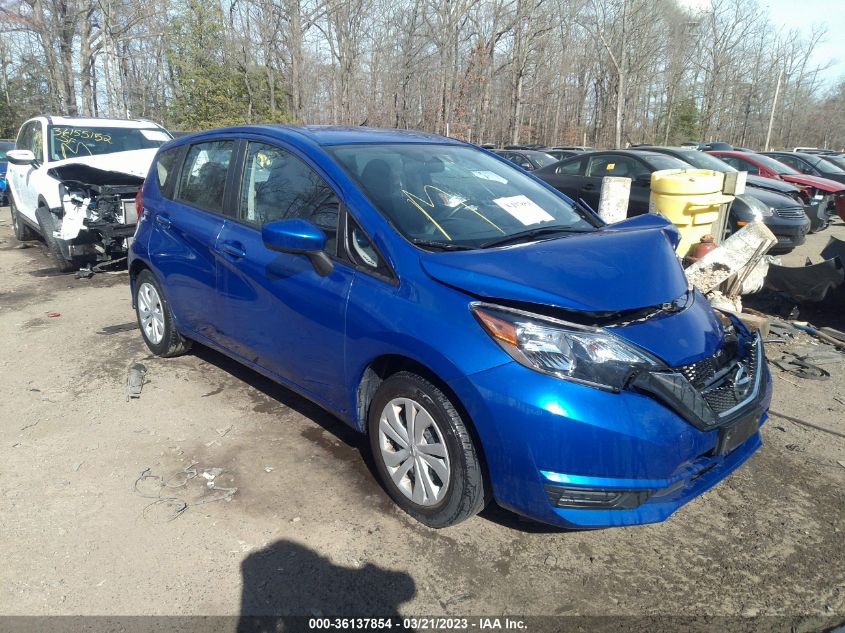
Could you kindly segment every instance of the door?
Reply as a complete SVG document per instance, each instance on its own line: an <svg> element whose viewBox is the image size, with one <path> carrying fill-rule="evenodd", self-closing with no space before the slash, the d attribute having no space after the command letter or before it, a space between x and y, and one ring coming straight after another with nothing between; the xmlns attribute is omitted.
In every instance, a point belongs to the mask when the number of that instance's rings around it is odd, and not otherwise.
<svg viewBox="0 0 845 633"><path fill-rule="evenodd" d="M9 163L7 168L14 197L19 212L29 219L32 223L37 224L35 213L38 205L37 177L36 170L42 167L44 161L43 146L43 132L40 121L34 120L27 123L21 128L16 143L16 149L32 151L36 158L36 163L29 165L16 165Z"/></svg>
<svg viewBox="0 0 845 633"><path fill-rule="evenodd" d="M233 352L292 383L332 407L342 408L345 379L344 370L345 318L346 302L355 271L337 258L340 200L335 192L317 171L291 152L272 144L251 141L247 144L241 179L239 212L236 221L226 221L217 244L224 323L221 329L225 345ZM328 276L320 276L305 255L273 251L265 247L261 238L261 225L272 221L293 218L305 219L319 226L327 235L326 250L336 264Z"/></svg>
<svg viewBox="0 0 845 633"><path fill-rule="evenodd" d="M149 244L149 257L157 272L180 329L220 343L219 327L221 318L217 296L217 258L215 247L224 223L224 214L235 210L226 208L225 187L235 145L233 140L217 140L194 144L188 150L176 183L172 201L164 198L145 200L145 206L152 222Z"/></svg>
<svg viewBox="0 0 845 633"><path fill-rule="evenodd" d="M550 184L573 200L578 201L582 184L584 179L584 174L583 167L585 163L585 159L580 157L565 160L560 164L556 166L553 173L547 173L547 170L542 170L536 175Z"/></svg>

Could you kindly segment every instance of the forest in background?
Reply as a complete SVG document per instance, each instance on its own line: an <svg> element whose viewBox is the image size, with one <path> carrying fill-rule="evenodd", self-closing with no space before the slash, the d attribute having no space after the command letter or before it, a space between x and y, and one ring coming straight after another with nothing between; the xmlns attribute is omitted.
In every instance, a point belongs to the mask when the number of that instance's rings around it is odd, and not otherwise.
<svg viewBox="0 0 845 633"><path fill-rule="evenodd" d="M190 131L237 123L273 122L363 125L427 130L480 143L582 144L605 147L642 143L724 140L739 146L763 148L771 122L771 147L845 147L845 80L832 86L812 57L820 41L829 36L822 26L810 33L776 28L758 0L711 0L708 10L691 10L671 0L0 0L0 136L13 138L23 120L38 113L149 118L171 129Z"/></svg>

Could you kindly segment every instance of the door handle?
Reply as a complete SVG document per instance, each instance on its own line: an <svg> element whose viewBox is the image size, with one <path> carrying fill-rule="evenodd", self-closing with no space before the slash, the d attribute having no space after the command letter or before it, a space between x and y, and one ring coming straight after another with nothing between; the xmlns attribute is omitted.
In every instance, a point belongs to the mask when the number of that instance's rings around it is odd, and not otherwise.
<svg viewBox="0 0 845 633"><path fill-rule="evenodd" d="M228 241L221 243L220 248L221 251L226 254L236 258L243 258L246 254L242 244L238 242L233 242Z"/></svg>
<svg viewBox="0 0 845 633"><path fill-rule="evenodd" d="M584 190L593 190L595 187L596 186L591 183L586 183L583 187Z"/></svg>
<svg viewBox="0 0 845 633"><path fill-rule="evenodd" d="M166 216L160 215L156 215L156 223L157 223L165 228L169 228L171 225L171 220Z"/></svg>

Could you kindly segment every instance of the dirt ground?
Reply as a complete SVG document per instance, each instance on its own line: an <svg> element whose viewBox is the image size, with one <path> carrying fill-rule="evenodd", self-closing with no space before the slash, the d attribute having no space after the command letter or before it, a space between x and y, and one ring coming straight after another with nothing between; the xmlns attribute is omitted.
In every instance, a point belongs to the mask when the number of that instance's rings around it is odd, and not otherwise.
<svg viewBox="0 0 845 633"><path fill-rule="evenodd" d="M41 243L23 249L13 237L8 209L0 210L0 381L0 615L166 615L170 614L239 615L241 611L309 615L568 615L793 616L802 622L799 630L816 630L845 617L845 363L830 367L834 376L824 383L775 373L773 410L831 430L832 434L773 415L763 429L764 446L742 469L659 525L571 533L527 522L495 507L458 526L440 531L425 528L396 509L373 477L364 444L354 432L307 401L205 347L170 361L152 357L142 342L130 303L126 273L100 274L87 281L56 273ZM830 234L845 239L845 224L839 221L786 260L794 264L817 255ZM148 369L141 399L126 401L127 367L141 361Z"/></svg>

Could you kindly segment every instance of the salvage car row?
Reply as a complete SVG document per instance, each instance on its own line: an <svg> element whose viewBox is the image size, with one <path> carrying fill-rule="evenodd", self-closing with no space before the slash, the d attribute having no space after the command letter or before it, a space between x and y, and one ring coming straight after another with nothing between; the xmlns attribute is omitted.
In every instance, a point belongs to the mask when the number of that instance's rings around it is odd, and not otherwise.
<svg viewBox="0 0 845 633"><path fill-rule="evenodd" d="M254 125L218 129L169 140L157 125L137 121L114 127L159 145L145 178L135 197L137 225L130 236L130 196L87 156L68 160L63 138L76 157L108 144L91 120L36 120L47 147L22 132L11 158L16 172L10 180L17 234L21 225L63 241L65 221L83 226L67 245L125 226L131 296L142 338L153 353L166 357L186 353L194 343L211 347L309 398L368 438L377 472L388 494L407 514L432 527L449 527L471 516L492 501L530 518L565 527L604 527L661 521L739 468L761 445L759 427L767 418L772 389L761 338L731 314L715 310L697 290L690 288L675 252L681 237L673 224L658 214L642 214L608 226L585 204L521 170L505 159L461 141L413 131L309 126ZM46 167L41 183L57 190L22 208L26 183ZM136 178L138 162L126 168L126 156L140 150L123 146L103 160ZM673 165L678 160L655 152L648 160ZM112 205L111 220L99 216L103 197ZM46 209L56 219L38 221Z"/></svg>
<svg viewBox="0 0 845 633"><path fill-rule="evenodd" d="M786 252L803 243L807 233L825 229L833 213L845 214L845 164L839 166L834 160L845 160L834 155L819 156L796 152L772 152L760 154L730 149L699 150L693 147L667 147L639 145L627 150L596 151L591 148L553 149L511 149L494 151L537 176L574 199L581 199L594 208L598 207L602 178L609 176L632 178L629 217L648 212L650 195L650 175L657 170L698 168L722 172L747 171L747 191L738 196L731 206L727 228L728 234L755 220L763 221L779 240L772 252ZM562 155L560 162L551 162Z"/></svg>

